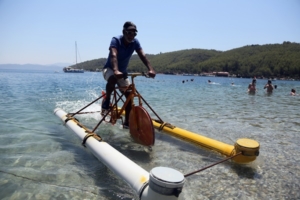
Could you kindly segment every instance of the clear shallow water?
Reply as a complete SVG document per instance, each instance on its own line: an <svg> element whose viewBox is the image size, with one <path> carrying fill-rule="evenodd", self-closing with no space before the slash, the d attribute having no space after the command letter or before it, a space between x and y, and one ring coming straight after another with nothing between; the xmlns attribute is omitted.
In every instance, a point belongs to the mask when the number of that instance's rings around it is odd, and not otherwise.
<svg viewBox="0 0 300 200"><path fill-rule="evenodd" d="M237 139L246 137L258 141L261 145L260 154L256 161L247 165L240 165L230 162L226 162L204 171L188 177L184 186L183 193L185 199L300 199L300 194L300 130L299 111L300 96L289 96L292 87L300 92L300 81L273 81L278 87L271 96L264 92L263 87L267 80L257 80L258 91L256 95L248 95L246 91L251 79L157 75L156 79L137 78L136 83L139 91L163 120L184 129L233 145ZM105 84L101 73L67 74L47 71L0 70L0 160L0 199L136 199L135 192L123 181L116 176L83 147L78 137L71 131L52 113L57 106L68 112L74 112L99 96ZM111 145L148 171L157 166L173 167L185 174L199 169L225 158L219 154L156 131L156 141L151 152L132 142L128 132L116 126L101 125L97 132ZM87 116L79 116L80 121L88 126L93 126L100 117L98 113ZM100 110L99 104L91 105L90 110ZM214 84L207 84L209 78Z"/></svg>

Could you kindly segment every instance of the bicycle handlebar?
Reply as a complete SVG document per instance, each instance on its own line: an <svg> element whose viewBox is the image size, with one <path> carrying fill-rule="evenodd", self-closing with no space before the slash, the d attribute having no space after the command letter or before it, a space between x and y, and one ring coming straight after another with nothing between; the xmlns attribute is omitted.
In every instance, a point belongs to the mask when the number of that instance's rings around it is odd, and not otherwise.
<svg viewBox="0 0 300 200"><path fill-rule="evenodd" d="M140 73L128 73L127 76L143 76L144 74L144 72Z"/></svg>
<svg viewBox="0 0 300 200"><path fill-rule="evenodd" d="M129 76L133 77L133 78L137 76L145 76L146 78L150 78L150 77L147 73L143 72L139 73L130 73L124 74L124 77Z"/></svg>

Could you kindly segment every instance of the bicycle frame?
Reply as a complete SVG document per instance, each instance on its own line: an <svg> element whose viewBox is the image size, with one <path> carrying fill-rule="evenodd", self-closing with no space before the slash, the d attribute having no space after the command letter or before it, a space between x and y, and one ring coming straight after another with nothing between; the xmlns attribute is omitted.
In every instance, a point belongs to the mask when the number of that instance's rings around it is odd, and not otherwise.
<svg viewBox="0 0 300 200"><path fill-rule="evenodd" d="M141 105L143 101L147 106L158 119L159 120L154 120L158 122L164 123L163 121L142 96L136 89L134 79L137 76L144 76L149 77L143 73L132 73L127 75L131 77L131 84L127 87L115 87L112 93L112 99L110 107L107 113L104 116L103 114L101 119L93 129L91 132L95 132L96 130L103 121L105 121L112 124L116 123L118 119L121 119L123 125L123 118L121 117L126 109L127 105L131 102L131 109L128 113L130 119L131 117L135 123L131 127L129 123L130 133L137 131L139 132L132 134L137 134L138 138L142 132L147 130L146 124L150 124L149 121L151 121L151 127L148 126L148 128L153 129L151 118L147 110ZM73 117L78 114L84 114L95 113L93 112L80 112L91 105L97 101L105 98L106 94L102 92L102 95L81 109L74 113L68 113L69 117ZM126 90L129 94L124 102L123 96L124 98ZM121 108L118 107L118 103L122 100L123 104ZM138 100L138 106L135 106L135 98L139 99ZM106 116L110 114L110 120L105 120ZM116 90L123 90L122 94ZM147 123L145 124L144 123L143 119L146 119ZM95 112L101 112L100 110ZM147 135L141 135L146 137Z"/></svg>
<svg viewBox="0 0 300 200"><path fill-rule="evenodd" d="M115 87L112 93L111 103L108 112L102 116L101 120L97 124L92 131L88 131L94 133L101 123L105 121L114 125L118 119L121 119L123 125L123 118L120 116L123 115L125 110L125 117L129 123L129 131L133 139L138 143L146 146L150 146L154 145L155 137L155 133L153 124L153 120L146 109L142 105L143 101L147 106L158 119L156 122L160 122L163 124L165 124L161 119L145 100L142 96L136 89L134 79L136 76L140 76L142 75L148 77L145 73L133 73L127 75L131 77L131 84L127 87ZM82 114L95 113L95 112L80 112L89 106L102 98L105 100L106 96L105 92L102 92L102 96L93 101L86 106L75 113L68 113L69 117L73 117L78 114ZM131 104L131 110L126 113L126 108L130 102ZM118 104L122 100L123 104L121 108L118 107ZM138 101L138 105L135 104L136 97ZM109 114L111 119L105 119ZM127 96L125 102L122 97ZM116 90L121 90L121 94ZM100 112L102 111L95 111Z"/></svg>
<svg viewBox="0 0 300 200"><path fill-rule="evenodd" d="M132 105L132 109L135 105L134 100L137 96L139 105L142 106L142 100L141 96L136 90L134 80L135 77L144 74L137 73L135 74L129 74L130 77L131 75L131 84L127 87L115 87L113 91L112 105L111 116L111 123L114 124L118 118L119 119L120 119L122 114L125 110L128 104L131 103ZM129 95L126 97L126 101L124 102L122 98L122 97L126 95L124 94L129 91L130 91ZM119 110L118 106L118 102L121 100L122 100L124 104L123 105ZM116 90L123 90L122 94L120 95L118 91Z"/></svg>

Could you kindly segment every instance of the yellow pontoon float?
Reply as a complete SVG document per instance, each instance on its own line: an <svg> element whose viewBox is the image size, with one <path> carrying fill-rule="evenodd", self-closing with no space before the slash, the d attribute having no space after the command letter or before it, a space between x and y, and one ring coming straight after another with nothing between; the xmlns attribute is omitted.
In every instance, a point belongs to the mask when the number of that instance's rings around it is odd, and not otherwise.
<svg viewBox="0 0 300 200"><path fill-rule="evenodd" d="M179 128L167 123L163 123L158 120L152 120L154 127L176 137L189 141L193 143L216 151L220 153L229 157L237 154L242 153L240 155L233 158L234 161L238 163L248 163L254 161L259 154L259 143L254 140L245 138L239 139L236 141L235 145L231 145L212 139L206 137L183 129Z"/></svg>

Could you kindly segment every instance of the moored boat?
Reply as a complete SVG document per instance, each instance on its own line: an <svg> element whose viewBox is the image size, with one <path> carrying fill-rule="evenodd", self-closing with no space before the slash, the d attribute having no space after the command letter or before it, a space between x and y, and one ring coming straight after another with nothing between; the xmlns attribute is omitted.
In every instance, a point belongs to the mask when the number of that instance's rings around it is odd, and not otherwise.
<svg viewBox="0 0 300 200"><path fill-rule="evenodd" d="M82 69L78 69L70 67L64 67L63 70L64 72L69 73L84 73L84 70ZM77 64L77 42L75 42L75 52L76 62L75 67Z"/></svg>
<svg viewBox="0 0 300 200"><path fill-rule="evenodd" d="M67 73L84 73L84 70L82 69L77 69L69 67L65 67L64 69L63 67L63 71Z"/></svg>

